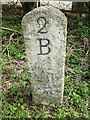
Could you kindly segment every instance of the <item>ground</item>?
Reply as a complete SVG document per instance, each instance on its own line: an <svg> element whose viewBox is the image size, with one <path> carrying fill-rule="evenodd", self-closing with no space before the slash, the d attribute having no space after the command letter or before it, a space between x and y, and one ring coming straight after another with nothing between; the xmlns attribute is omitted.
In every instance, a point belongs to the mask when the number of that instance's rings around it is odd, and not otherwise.
<svg viewBox="0 0 90 120"><path fill-rule="evenodd" d="M4 27L2 31L2 69L2 89L3 87L2 96L2 105L1 118L24 118L22 119L30 118L30 120L44 120L42 119L53 120L80 120L78 119L85 120L89 120L90 106L89 100L90 98L90 91L89 93L90 83L89 62L89 45L90 35L89 37L90 30L87 17L86 18L82 18L75 16L72 14L67 15L68 24L67 45L66 57L65 76L64 98L64 99L62 107L57 107L53 105L50 107L51 106L35 105L35 104L31 102L30 89L30 77L28 67L26 63L25 45L24 42L23 37L21 33L21 22L23 14L22 9L21 7L9 6L5 5L1 8L3 8L2 21L3 21L2 26ZM4 29L7 28L9 29Z"/></svg>

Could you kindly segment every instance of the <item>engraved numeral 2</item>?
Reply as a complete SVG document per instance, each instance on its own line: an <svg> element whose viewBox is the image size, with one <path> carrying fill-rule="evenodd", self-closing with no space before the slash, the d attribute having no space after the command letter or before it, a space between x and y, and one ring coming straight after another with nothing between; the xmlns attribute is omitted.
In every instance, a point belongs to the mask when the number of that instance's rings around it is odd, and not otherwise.
<svg viewBox="0 0 90 120"><path fill-rule="evenodd" d="M39 55L45 55L49 54L51 50L49 46L50 42L50 40L46 38L41 38L37 39L39 42L40 49L40 53L37 54ZM43 17L39 17L37 20L37 22L40 27L40 28L37 33L46 33L48 32L44 29L46 26L46 19ZM44 49L45 47L45 51Z"/></svg>
<svg viewBox="0 0 90 120"><path fill-rule="evenodd" d="M40 21L43 20L44 21L43 25L37 33L46 33L48 32L43 29L46 27L46 19L43 17L39 17L37 20L37 22L40 26ZM44 31L43 32L43 30L44 30Z"/></svg>

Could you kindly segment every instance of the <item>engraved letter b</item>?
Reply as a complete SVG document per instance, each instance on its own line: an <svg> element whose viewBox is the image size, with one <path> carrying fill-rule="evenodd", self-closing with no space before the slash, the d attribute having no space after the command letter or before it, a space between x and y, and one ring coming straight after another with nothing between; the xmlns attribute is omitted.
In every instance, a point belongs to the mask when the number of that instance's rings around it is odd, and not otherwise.
<svg viewBox="0 0 90 120"><path fill-rule="evenodd" d="M38 39L39 41L40 49L40 53L37 55L46 55L50 53L50 47L48 46L50 43L49 39L43 39L42 38ZM45 47L47 47L47 51L46 52L44 51L43 53L43 51ZM44 44L43 45L43 41L45 43L46 40L47 44Z"/></svg>

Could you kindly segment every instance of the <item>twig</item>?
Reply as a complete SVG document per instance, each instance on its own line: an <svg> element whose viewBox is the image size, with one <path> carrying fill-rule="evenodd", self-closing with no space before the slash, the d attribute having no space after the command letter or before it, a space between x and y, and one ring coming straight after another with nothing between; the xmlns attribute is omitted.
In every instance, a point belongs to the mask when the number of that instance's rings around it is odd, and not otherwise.
<svg viewBox="0 0 90 120"><path fill-rule="evenodd" d="M8 50L12 40L14 35L14 34L13 32L10 36L9 43L6 47L2 52L2 55L7 49L8 53L8 57L9 55L9 50Z"/></svg>
<svg viewBox="0 0 90 120"><path fill-rule="evenodd" d="M86 53L85 59L86 57L87 59L87 57L89 53L89 48Z"/></svg>
<svg viewBox="0 0 90 120"><path fill-rule="evenodd" d="M7 46L8 55L9 57L9 50L8 50L12 40L13 40L14 33L13 32L10 36L9 43Z"/></svg>
<svg viewBox="0 0 90 120"><path fill-rule="evenodd" d="M72 49L74 45L72 45L68 51L67 50L66 57L67 57L71 55L70 52L71 54L73 50Z"/></svg>
<svg viewBox="0 0 90 120"><path fill-rule="evenodd" d="M88 63L89 65L88 60L89 49L88 49L85 56L85 65L87 66L87 70L89 67Z"/></svg>
<svg viewBox="0 0 90 120"><path fill-rule="evenodd" d="M11 32L15 32L22 35L22 33L16 30L4 27L0 27L4 30L11 31Z"/></svg>
<svg viewBox="0 0 90 120"><path fill-rule="evenodd" d="M70 95L74 88L71 88L71 89L68 96L67 97L64 103L66 103L68 100L70 96ZM73 86L72 85L72 87L73 87Z"/></svg>

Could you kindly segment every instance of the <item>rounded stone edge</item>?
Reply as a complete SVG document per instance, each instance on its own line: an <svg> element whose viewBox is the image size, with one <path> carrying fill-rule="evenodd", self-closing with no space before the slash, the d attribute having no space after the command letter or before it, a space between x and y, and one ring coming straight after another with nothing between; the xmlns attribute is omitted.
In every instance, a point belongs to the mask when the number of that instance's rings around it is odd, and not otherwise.
<svg viewBox="0 0 90 120"><path fill-rule="evenodd" d="M36 8L24 15L22 19L21 25L23 25L23 23L24 19L28 17L28 15L32 14L30 15L32 16L35 12L35 14L40 13L42 13L40 11L41 9L41 11L45 9L45 10L49 9L50 12L50 8L52 12L53 10L56 11L56 14L57 12L59 16L59 14L62 15L65 19L62 20L64 21L62 22L67 23L67 19L64 13L58 9L52 6L42 6L37 8Z"/></svg>

